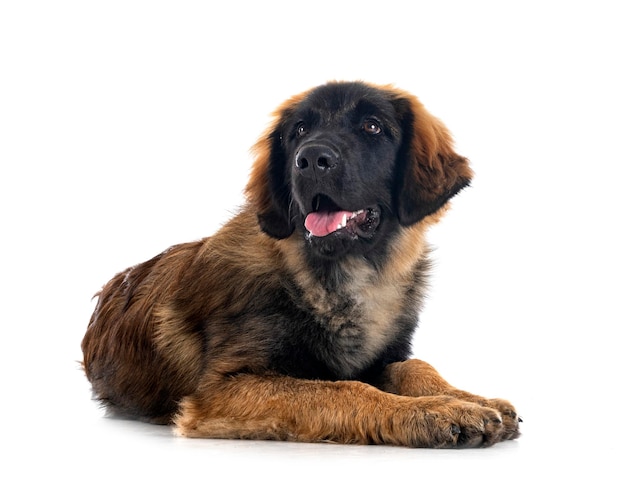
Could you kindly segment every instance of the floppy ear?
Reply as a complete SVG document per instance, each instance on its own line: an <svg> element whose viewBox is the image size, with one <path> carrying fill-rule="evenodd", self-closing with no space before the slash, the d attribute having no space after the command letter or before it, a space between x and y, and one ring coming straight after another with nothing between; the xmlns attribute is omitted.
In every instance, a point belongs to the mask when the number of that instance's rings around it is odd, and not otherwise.
<svg viewBox="0 0 626 491"><path fill-rule="evenodd" d="M266 134L259 139L252 150L255 157L249 181L245 190L246 196L256 212L259 224L263 232L276 239L282 239L291 235L294 230L294 225L291 219L290 212L291 191L287 175L287 162L282 139L283 123L294 108L304 97L305 92L288 100L274 112L274 120Z"/></svg>
<svg viewBox="0 0 626 491"><path fill-rule="evenodd" d="M446 127L426 110L416 97L410 94L397 91L395 103L401 122L403 134L403 143L399 153L396 198L397 213L401 224L407 226L415 223L439 210L451 198L470 183L473 173L469 166L468 160L454 152L450 134Z"/></svg>
<svg viewBox="0 0 626 491"><path fill-rule="evenodd" d="M245 192L257 215L258 221L262 231L274 238L282 239L291 235L294 229L289 216L289 207L290 193L285 179L286 161L280 140L282 135L277 131L273 131L257 142L253 149L256 157Z"/></svg>

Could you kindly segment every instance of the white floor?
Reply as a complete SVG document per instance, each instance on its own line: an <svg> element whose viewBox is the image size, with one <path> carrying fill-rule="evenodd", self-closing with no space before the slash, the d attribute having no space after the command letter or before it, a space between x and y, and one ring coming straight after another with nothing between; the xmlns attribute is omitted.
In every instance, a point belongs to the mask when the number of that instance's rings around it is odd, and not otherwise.
<svg viewBox="0 0 626 491"><path fill-rule="evenodd" d="M571 386L559 387L559 374L565 367L555 367L544 375L530 363L522 369L523 373L508 389L523 415L523 436L517 441L502 443L490 448L466 450L430 450L375 446L351 446L328 444L300 444L276 442L197 440L175 437L167 427L107 418L91 399L87 382L74 364L66 360L39 377L40 386L35 385L36 377L31 378L31 395L21 389L10 403L9 418L5 420L5 454L0 482L4 481L3 489L37 489L60 486L64 489L170 489L188 486L214 489L223 486L240 489L261 485L279 489L313 489L346 486L368 489L390 486L403 486L442 489L544 489L624 489L622 470L624 456L617 394L608 392L586 394L571 390Z"/></svg>
<svg viewBox="0 0 626 491"><path fill-rule="evenodd" d="M99 2L0 2L0 415L3 425L0 489L126 490L271 487L275 489L499 489L626 489L623 431L626 246L624 197L626 115L623 14L617 2L526 1L523 5L498 1L414 2L408 14L405 1L282 2L161 2L134 0ZM460 451L180 439L166 428L103 418L78 367L81 339L93 306L89 299L113 274L174 244L211 234L240 203L250 164L249 148L264 129L270 112L288 96L330 79L357 79L393 84L417 94L428 109L450 126L460 152L470 158L477 175L471 187L455 199L450 215L431 232L436 249L432 285L414 345L415 356L430 362L456 386L487 396L509 398L524 417L522 438L486 449Z"/></svg>

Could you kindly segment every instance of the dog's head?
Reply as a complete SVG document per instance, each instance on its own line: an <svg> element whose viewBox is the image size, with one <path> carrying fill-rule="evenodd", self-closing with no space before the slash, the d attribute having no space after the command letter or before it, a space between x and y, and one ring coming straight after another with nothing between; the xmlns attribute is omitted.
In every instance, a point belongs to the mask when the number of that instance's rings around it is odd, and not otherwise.
<svg viewBox="0 0 626 491"><path fill-rule="evenodd" d="M315 255L324 258L335 258L349 254L364 254L400 227L408 227L441 209L451 197L469 184L472 176L467 160L454 152L450 135L441 122L429 114L415 96L388 86L374 86L359 82L332 82L289 99L275 113L276 118L269 131L255 146L256 158L246 192L257 213L261 229L270 236L281 239L297 233L305 237Z"/></svg>

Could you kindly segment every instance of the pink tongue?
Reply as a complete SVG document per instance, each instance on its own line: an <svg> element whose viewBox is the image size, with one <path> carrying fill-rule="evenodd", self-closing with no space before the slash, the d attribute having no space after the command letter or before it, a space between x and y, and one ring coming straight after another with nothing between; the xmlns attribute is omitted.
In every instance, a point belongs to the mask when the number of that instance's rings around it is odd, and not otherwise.
<svg viewBox="0 0 626 491"><path fill-rule="evenodd" d="M336 231L343 221L344 215L347 215L347 218L351 216L352 212L342 211L338 211L334 212L313 212L307 215L305 222L306 229L313 235L318 237L322 237Z"/></svg>

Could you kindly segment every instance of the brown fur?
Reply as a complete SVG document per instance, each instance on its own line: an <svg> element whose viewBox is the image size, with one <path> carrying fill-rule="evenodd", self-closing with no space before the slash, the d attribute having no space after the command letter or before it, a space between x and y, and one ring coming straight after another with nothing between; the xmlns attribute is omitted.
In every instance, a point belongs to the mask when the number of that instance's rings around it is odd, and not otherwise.
<svg viewBox="0 0 626 491"><path fill-rule="evenodd" d="M393 104L401 128L413 128L410 134L390 136L402 140L409 157L403 167L398 162L397 216L392 237L374 265L365 255L346 255L331 266L336 279L324 283L307 255L309 246L297 230L279 238L264 230L263 223L280 224L285 213L273 188L271 170L276 134L291 114L315 92L309 91L290 99L277 110L274 123L255 146L256 157L246 191L247 202L240 212L211 238L172 247L156 257L116 275L99 293L99 300L82 343L85 371L97 398L118 413L157 423L173 423L181 436L223 438L258 438L313 442L374 443L426 447L454 447L487 445L519 436L517 412L507 401L482 398L452 387L426 362L405 359L406 346L391 349L400 334L398 324L413 319L407 312L417 311L422 300L428 263L425 231L445 213L448 199L472 178L466 159L455 154L448 131L412 95L389 86L368 86ZM298 376L300 368L289 363L309 354L287 331L300 329L301 323L314 322L332 342L328 346L327 370Z"/></svg>

